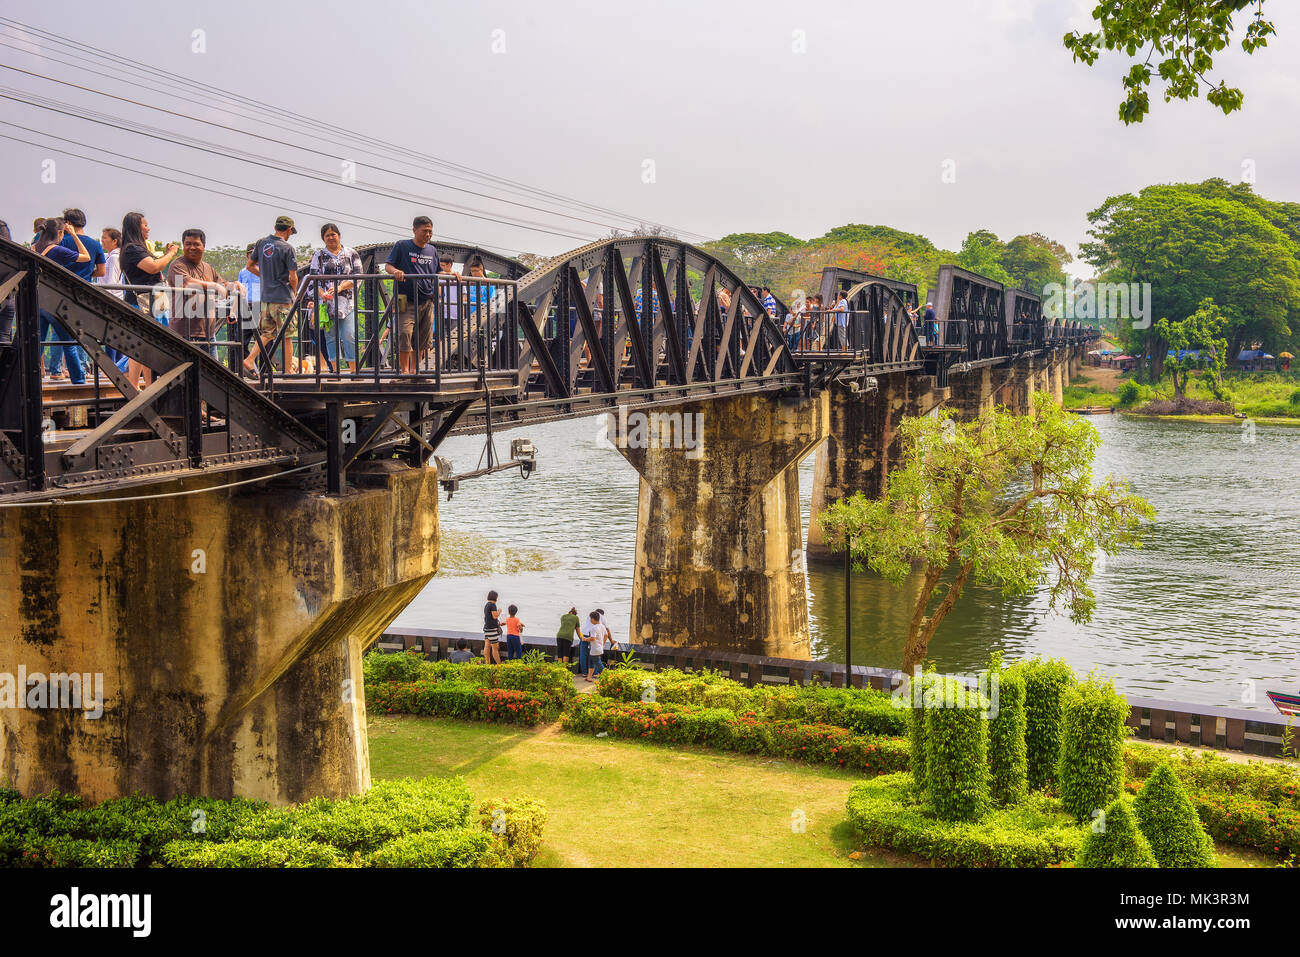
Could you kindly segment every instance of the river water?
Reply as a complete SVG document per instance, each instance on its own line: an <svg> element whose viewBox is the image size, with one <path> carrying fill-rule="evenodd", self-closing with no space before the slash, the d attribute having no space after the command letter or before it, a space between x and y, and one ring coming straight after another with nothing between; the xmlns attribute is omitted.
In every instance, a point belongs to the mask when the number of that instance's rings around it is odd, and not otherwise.
<svg viewBox="0 0 1300 957"><path fill-rule="evenodd" d="M942 672L973 673L1000 647L1010 658L1037 654L1065 658L1081 675L1094 669L1135 694L1272 712L1264 690L1300 691L1300 428L1153 421L1108 415L1091 418L1103 438L1094 472L1124 477L1159 510L1141 548L1104 560L1093 580L1099 608L1092 622L1080 625L1049 611L1044 594L1005 600L997 590L970 586L931 644L931 657ZM511 436L529 436L538 447L538 470L526 481L513 470L466 482L439 510L443 530L472 533L486 540L446 555L443 572L401 613L394 625L478 631L486 590L496 588L503 604L517 603L528 634L554 634L560 615L573 604L582 614L601 606L617 638L628 635L637 512L638 476L616 451L601 444L599 417L536 426L499 435L496 446L505 452ZM871 574L855 574L852 586L853 663L897 668L913 590L893 588ZM813 658L844 660L844 576L842 563L811 563L808 569ZM463 472L472 467L482 451L483 437L455 437L439 450ZM799 468L806 531L814 456Z"/></svg>

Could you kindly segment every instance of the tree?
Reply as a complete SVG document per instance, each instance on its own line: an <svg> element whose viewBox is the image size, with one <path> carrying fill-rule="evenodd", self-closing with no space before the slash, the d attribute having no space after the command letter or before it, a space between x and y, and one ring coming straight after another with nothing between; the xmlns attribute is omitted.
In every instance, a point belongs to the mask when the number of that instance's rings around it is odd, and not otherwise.
<svg viewBox="0 0 1300 957"><path fill-rule="evenodd" d="M1243 92L1227 86L1225 81L1213 82L1206 75L1213 67L1213 56L1228 46L1233 28L1233 15L1252 7L1255 16L1247 26L1239 45L1248 55L1267 44L1267 38L1277 32L1271 22L1262 19L1263 0L1101 0L1091 13L1101 31L1081 34L1074 30L1062 39L1074 59L1092 67L1103 50L1120 50L1134 62L1122 82L1127 95L1119 108L1119 117L1125 124L1140 123L1149 110L1148 86L1152 80L1151 59L1160 56L1156 69L1165 84L1164 95L1166 102L1176 98L1186 101L1200 96L1201 83L1207 86L1206 100L1228 114L1242 107ZM1135 60L1145 48L1147 54L1141 63Z"/></svg>
<svg viewBox="0 0 1300 957"><path fill-rule="evenodd" d="M1217 864L1212 839L1201 823L1195 807L1168 763L1160 763L1152 772L1134 801L1134 809L1140 829L1151 845L1155 857L1160 867L1213 867Z"/></svg>
<svg viewBox="0 0 1300 957"><path fill-rule="evenodd" d="M1087 420L1062 411L1047 394L1039 393L1026 417L998 409L960 425L945 410L937 417L905 418L899 430L906 449L901 467L891 474L883 497L873 501L860 493L832 504L820 518L829 543L847 544L859 568L864 563L895 585L901 585L918 563L923 579L906 634L902 669L910 676L926 657L931 639L970 581L998 584L1007 596L1026 594L1041 584L1048 584L1051 608L1064 607L1074 621L1088 621L1095 608L1095 596L1088 584L1098 549L1110 555L1127 545L1139 545L1139 523L1155 514L1148 502L1128 491L1127 483L1109 476L1094 486L1091 466L1101 438Z"/></svg>
<svg viewBox="0 0 1300 957"><path fill-rule="evenodd" d="M1221 180L1198 184L1148 186L1138 193L1113 196L1089 214L1091 242L1082 243L1082 259L1099 268L1101 281L1150 284L1149 317L1189 317L1206 297L1212 298L1225 318L1230 355L1245 341L1258 341L1279 348L1291 333L1287 317L1300 306L1300 247L1253 202L1257 197L1220 188ZM1153 382L1161 376L1167 346L1153 323L1148 329L1132 323L1121 328L1123 347L1132 354L1148 356L1148 374ZM1270 210L1271 217L1284 221L1289 213L1281 207Z"/></svg>
<svg viewBox="0 0 1300 957"><path fill-rule="evenodd" d="M1072 258L1064 246L1038 233L1015 237L1003 246L999 262L1017 286L1035 291L1041 296L1047 284L1055 283L1066 286L1067 278L1063 268Z"/></svg>
<svg viewBox="0 0 1300 957"><path fill-rule="evenodd" d="M1007 285L1014 285L1014 281L1001 264L1002 245L995 234L984 228L968 234L955 260L956 264L970 271Z"/></svg>
<svg viewBox="0 0 1300 957"><path fill-rule="evenodd" d="M801 248L805 245L803 241L785 232L774 231L766 233L744 233L730 234L709 246L728 248L737 262L746 268L758 268L773 258L788 250Z"/></svg>
<svg viewBox="0 0 1300 957"><path fill-rule="evenodd" d="M1211 388L1217 399L1226 399L1221 378L1225 367L1228 348L1227 340L1218 336L1225 321L1212 299L1206 297L1192 315L1179 323L1162 318L1156 322L1156 332L1175 354L1165 361L1171 369L1176 400L1184 396L1191 371L1198 369L1208 370L1211 375Z"/></svg>

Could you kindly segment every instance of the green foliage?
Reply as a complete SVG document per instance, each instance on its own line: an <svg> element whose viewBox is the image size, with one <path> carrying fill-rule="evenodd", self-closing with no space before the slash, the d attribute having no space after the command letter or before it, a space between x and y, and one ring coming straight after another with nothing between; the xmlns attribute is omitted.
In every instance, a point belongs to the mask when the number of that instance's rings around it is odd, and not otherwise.
<svg viewBox="0 0 1300 957"><path fill-rule="evenodd" d="M943 687L945 697L959 700L959 706L931 706L928 687L925 712L926 788L929 804L940 819L951 821L977 821L988 811L990 802L990 774L988 762L988 701L981 695L973 695L974 700L967 700L964 686L951 688L957 684L953 679L940 679L935 685Z"/></svg>
<svg viewBox="0 0 1300 957"><path fill-rule="evenodd" d="M1149 842L1160 867L1215 867L1216 861L1212 840L1201 824L1195 808L1178 779L1167 764L1159 764L1148 778L1133 803L1140 829Z"/></svg>
<svg viewBox="0 0 1300 957"><path fill-rule="evenodd" d="M504 866L492 836L480 828L458 827L453 829L410 833L386 843L371 854L368 860L371 866L383 868L471 868Z"/></svg>
<svg viewBox="0 0 1300 957"><path fill-rule="evenodd" d="M471 820L472 799L462 779L382 780L364 794L336 802L321 797L287 809L256 801L182 797L163 803L147 797L121 798L86 808L79 798L56 793L26 800L0 794L0 866L53 867L311 867L401 863L411 866L497 866L504 859L522 867L533 858L546 812L535 800L502 803L518 816L517 827L498 842Z"/></svg>
<svg viewBox="0 0 1300 957"><path fill-rule="evenodd" d="M315 868L348 866L348 860L335 848L327 844L293 838L274 838L269 840L238 840L225 843L186 840L171 842L163 848L162 857L164 866L176 868Z"/></svg>
<svg viewBox="0 0 1300 957"><path fill-rule="evenodd" d="M512 867L529 867L542 846L544 829L547 819L547 812L543 803L532 798L522 797L506 801L498 799L483 802L479 808L479 821L481 829L493 835L497 854Z"/></svg>
<svg viewBox="0 0 1300 957"><path fill-rule="evenodd" d="M941 864L960 867L1050 867L1075 858L1086 830L1061 811L1058 803L1044 795L1034 795L1017 806L993 810L978 822L953 822L941 820L912 798L915 790L910 773L888 774L852 786L846 806L850 821L867 844L913 854Z"/></svg>
<svg viewBox="0 0 1300 957"><path fill-rule="evenodd" d="M1155 396L1151 387L1141 385L1131 378L1122 382L1117 391L1119 405L1127 408L1148 401Z"/></svg>
<svg viewBox="0 0 1300 957"><path fill-rule="evenodd" d="M908 731L909 749L911 756L911 775L918 794L922 798L928 791L929 784L928 771L928 757L926 745L926 718L923 694L912 693L912 706L908 711Z"/></svg>
<svg viewBox="0 0 1300 957"><path fill-rule="evenodd" d="M995 234L987 230L980 229L967 235L956 258L956 265L1000 283L1014 285L1012 278L1000 263L1002 245Z"/></svg>
<svg viewBox="0 0 1300 957"><path fill-rule="evenodd" d="M1130 742L1125 748L1124 757L1126 772L1131 779L1144 780L1158 767L1166 765L1190 791L1232 796L1279 806L1300 812L1300 767L1286 764L1257 762L1241 763L1228 760L1215 752L1181 749L1171 758L1169 749Z"/></svg>
<svg viewBox="0 0 1300 957"><path fill-rule="evenodd" d="M1154 868L1158 866L1150 844L1139 829L1130 799L1122 796L1105 808L1103 813L1089 828L1076 859L1078 867L1095 868Z"/></svg>
<svg viewBox="0 0 1300 957"><path fill-rule="evenodd" d="M1028 795L1027 772L1028 764L1026 738L1027 721L1026 712L1026 683L1022 673L1009 671L1000 667L1000 662L996 662L990 672L997 678L997 713L989 720L989 745L990 797L998 805L1016 805Z"/></svg>
<svg viewBox="0 0 1300 957"><path fill-rule="evenodd" d="M1112 682L1103 682L1091 677L1087 681L1068 687L1061 698L1061 744L1057 772L1062 806L1081 820L1086 820L1120 796L1123 790L1123 745L1129 708L1127 701L1116 692Z"/></svg>
<svg viewBox="0 0 1300 957"><path fill-rule="evenodd" d="M414 681L420 676L421 666L425 661L419 652L413 650L397 653L384 653L376 648L362 658L363 681L366 685L375 682L393 682Z"/></svg>
<svg viewBox="0 0 1300 957"><path fill-rule="evenodd" d="M1085 418L1062 411L1048 394L1035 394L1032 413L1022 416L995 409L970 422L959 423L949 414L904 418L899 430L905 450L901 467L892 472L885 494L879 499L859 494L834 502L820 517L829 544L849 542L853 555L896 586L912 580L917 563L924 569L905 639L902 670L909 674L923 661L934 633L958 600L968 580L1001 585L1004 595L1025 595L1046 583L1051 607L1064 606L1073 621L1088 621L1095 609L1095 596L1089 584L1098 549L1109 555L1128 545L1140 545L1139 526L1155 512L1145 500L1131 493L1127 483L1111 476L1094 485L1092 466L1101 437Z"/></svg>
<svg viewBox="0 0 1300 957"><path fill-rule="evenodd" d="M1054 787L1061 746L1061 733L1062 695L1076 681L1073 672L1064 660L1035 658L1017 662L1009 667L1005 672L1022 676L1025 684L1026 741L1027 761L1027 786L1031 791Z"/></svg>
<svg viewBox="0 0 1300 957"><path fill-rule="evenodd" d="M532 725L544 720L555 720L574 694L571 672L562 665L523 660L496 665L424 661L418 653L388 654L374 652L363 659L367 708L374 713L403 713L495 721ZM391 674L398 676L387 681L383 676Z"/></svg>
<svg viewBox="0 0 1300 957"><path fill-rule="evenodd" d="M1100 30L1080 34L1074 30L1062 39L1075 60L1090 66L1096 62L1103 49L1121 52L1133 61L1122 81L1126 96L1119 108L1119 117L1125 124L1140 123L1150 109L1147 89L1152 79L1151 59L1158 58L1155 67L1164 84L1164 100L1198 98L1203 83L1206 87L1206 100L1227 114L1242 107L1243 91L1227 86L1225 81L1211 82L1206 75L1214 68L1213 56L1228 46L1233 28L1233 15L1254 6L1255 10L1240 43L1247 55L1266 45L1268 37L1277 33L1273 25L1262 17L1262 0L1183 0L1177 3L1153 3L1142 0L1101 0L1091 12Z"/></svg>
<svg viewBox="0 0 1300 957"><path fill-rule="evenodd" d="M1245 847L1250 847L1280 858L1300 854L1300 811L1238 796L1206 793L1193 793L1191 797L1201 821L1214 840Z"/></svg>
<svg viewBox="0 0 1300 957"><path fill-rule="evenodd" d="M1222 383L1222 377L1226 364L1228 348L1227 340L1218 336L1225 323L1212 299L1206 298L1200 302L1195 312L1180 322L1171 322L1164 317L1156 321L1156 333L1174 352L1174 356L1166 358L1165 367L1171 372L1175 398L1183 397L1186 389L1188 378L1193 370L1209 371L1211 388L1216 398L1222 400L1226 398ZM1178 355L1187 350L1195 354Z"/></svg>

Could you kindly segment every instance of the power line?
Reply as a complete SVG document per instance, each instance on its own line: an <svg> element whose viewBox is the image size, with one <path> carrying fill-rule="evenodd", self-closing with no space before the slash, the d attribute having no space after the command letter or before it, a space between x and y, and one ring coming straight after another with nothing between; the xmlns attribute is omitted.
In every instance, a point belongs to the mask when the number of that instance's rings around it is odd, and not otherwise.
<svg viewBox="0 0 1300 957"><path fill-rule="evenodd" d="M109 70L129 69L139 74L182 83L192 91L229 103L233 102L302 126L306 120L297 114L249 96L242 96L190 77L184 77L143 64L136 63L133 57L117 54L28 25L7 17L0 17L0 22L20 33L35 34L46 41L69 49L80 56L109 61ZM671 227L523 183L373 138L363 136L351 130L323 120L311 119L307 135L324 140L316 130L325 128L337 136L361 143L366 147L377 146L385 148L389 155L400 154L414 160L410 165L420 165L427 169L433 164L460 172L451 174L516 188L560 203L609 215L632 222L644 223L666 229ZM131 85L153 88L119 76L113 78ZM57 61L81 70L88 69L82 64ZM681 230L673 231L704 239L702 234ZM246 114L235 114L251 120ZM378 155L371 150L365 149L371 155ZM221 107L230 112L230 106Z"/></svg>

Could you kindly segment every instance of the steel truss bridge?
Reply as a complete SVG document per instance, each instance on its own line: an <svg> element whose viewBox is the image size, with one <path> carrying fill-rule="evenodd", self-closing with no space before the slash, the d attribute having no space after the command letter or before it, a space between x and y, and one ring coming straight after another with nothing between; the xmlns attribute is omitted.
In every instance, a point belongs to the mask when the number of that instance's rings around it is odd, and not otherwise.
<svg viewBox="0 0 1300 957"><path fill-rule="evenodd" d="M822 296L829 305L843 293L849 311L808 316L795 335L783 315L769 316L748 285L712 256L688 244L664 239L626 238L597 242L547 260L531 270L515 260L475 247L435 244L459 263L459 275L439 278L430 296L434 331L429 352L402 352L398 317L401 304L381 268L391 245L360 246L362 277L305 276L272 353L287 344L316 362L286 371L262 360L252 378L238 373L255 322L232 322L227 342L197 346L125 302L22 246L0 240L0 300L12 314L12 344L0 346L0 503L51 500L102 492L117 494L164 483L216 484L268 477L298 487L342 492L348 471L369 460L396 459L422 466L448 435L587 415L621 405L653 406L734 393L810 394L835 382L897 372L936 376L943 385L950 374L1096 338L1093 330L1043 319L1039 298L954 267L943 266L933 291L937 319L928 330L912 313L919 301L915 285L836 268L823 271ZM355 280L354 364L340 371L323 361L320 336L334 335L335 353L345 356L343 332L317 333L320 297L348 277ZM84 385L42 383L42 320L91 360ZM153 374L145 387L120 371L114 355L130 356ZM463 265L476 254L493 278L471 278Z"/></svg>

